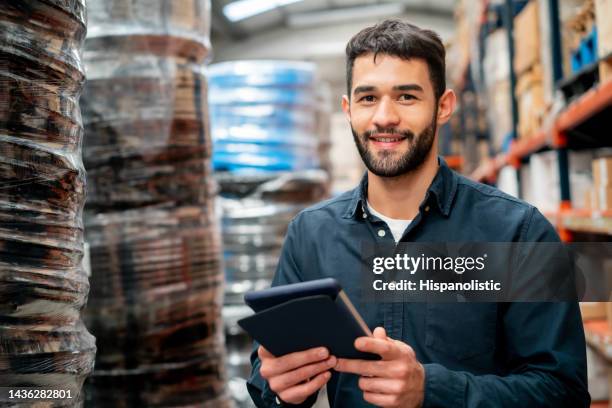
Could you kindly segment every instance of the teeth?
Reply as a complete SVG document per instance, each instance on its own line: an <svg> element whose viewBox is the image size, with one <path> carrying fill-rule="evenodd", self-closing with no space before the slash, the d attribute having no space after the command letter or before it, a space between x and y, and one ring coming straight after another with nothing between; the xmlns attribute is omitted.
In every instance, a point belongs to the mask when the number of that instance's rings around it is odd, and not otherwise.
<svg viewBox="0 0 612 408"><path fill-rule="evenodd" d="M379 141L388 143L398 141L401 139L397 138L378 138Z"/></svg>

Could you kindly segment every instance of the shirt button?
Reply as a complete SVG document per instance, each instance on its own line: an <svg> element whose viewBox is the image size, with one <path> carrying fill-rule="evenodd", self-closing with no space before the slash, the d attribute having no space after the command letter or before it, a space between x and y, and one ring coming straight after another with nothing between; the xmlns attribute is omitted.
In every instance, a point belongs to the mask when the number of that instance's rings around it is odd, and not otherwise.
<svg viewBox="0 0 612 408"><path fill-rule="evenodd" d="M424 212L428 212L430 208L429 206L426 206L424 210L426 211Z"/></svg>
<svg viewBox="0 0 612 408"><path fill-rule="evenodd" d="M367 218L367 214L364 212L362 215L362 216L364 219Z"/></svg>
<svg viewBox="0 0 612 408"><path fill-rule="evenodd" d="M382 229L378 231L378 236L380 237L384 237L386 234L385 230Z"/></svg>

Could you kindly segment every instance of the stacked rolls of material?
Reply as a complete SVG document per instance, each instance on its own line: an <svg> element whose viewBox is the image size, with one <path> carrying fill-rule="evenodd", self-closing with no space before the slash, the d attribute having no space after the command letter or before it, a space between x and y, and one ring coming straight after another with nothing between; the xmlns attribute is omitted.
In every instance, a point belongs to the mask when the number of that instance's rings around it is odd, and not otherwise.
<svg viewBox="0 0 612 408"><path fill-rule="evenodd" d="M225 388L224 349L221 316L223 274L220 267L221 239L214 207L216 185L211 175L211 142L209 133L206 78L203 69L209 50L209 2L205 0L115 0L98 2L89 9L90 28L85 48L88 81L83 97L83 111L86 134L83 157L88 174L88 198L85 215L87 239L91 246L92 290L86 316L92 331L98 338L99 351L95 371L89 383L92 402L101 406L125 407L132 406L188 406L223 407L229 404Z"/></svg>
<svg viewBox="0 0 612 408"><path fill-rule="evenodd" d="M220 201L223 215L222 222L226 284L225 304L234 305L242 304L244 295L247 291L262 289L270 285L276 266L288 224L295 215L307 206L325 198L328 193L328 176L323 170L309 170L305 171L263 176L236 175L219 173L217 177L221 190Z"/></svg>
<svg viewBox="0 0 612 408"><path fill-rule="evenodd" d="M275 271L287 226L292 218L302 209L328 195L328 176L325 170L328 132L324 99L326 95L320 93L314 64L295 61L263 61L234 61L215 64L209 68L212 136L214 141L213 165L221 190L220 206L223 213L223 237L226 284L225 295L226 333L229 361L230 385L235 403L241 407L252 407L244 385L249 369L250 342L247 336L235 322L251 310L242 307L244 294L248 291L269 287Z"/></svg>
<svg viewBox="0 0 612 408"><path fill-rule="evenodd" d="M320 160L318 153L319 143L316 114L318 107L315 83L316 73L314 64L294 61L263 61L234 61L215 64L210 66L210 98L213 138L215 143L214 164L215 171L228 171L241 174L304 170L318 168Z"/></svg>
<svg viewBox="0 0 612 408"><path fill-rule="evenodd" d="M244 303L243 298L246 292L269 287L277 265L287 227L290 221L300 210L326 197L328 193L328 174L321 170L308 170L306 171L271 174L239 175L228 172L215 174L220 186L220 205L223 215L222 221L225 276L226 281L225 290L224 322L225 328L229 384L235 404L241 408L253 408L252 403L245 386L250 370L251 339L237 324L238 320L253 313Z"/></svg>
<svg viewBox="0 0 612 408"><path fill-rule="evenodd" d="M85 177L80 148L83 131L78 100L84 80L81 51L86 29L84 0L25 0L19 2L0 0L0 186L0 321L0 383L4 387L38 387L68 391L70 398L42 403L46 406L81 406L83 401L81 390L83 382L93 368L96 341L82 323L80 312L86 302L89 289L88 279L82 266L83 242L82 210L84 201Z"/></svg>

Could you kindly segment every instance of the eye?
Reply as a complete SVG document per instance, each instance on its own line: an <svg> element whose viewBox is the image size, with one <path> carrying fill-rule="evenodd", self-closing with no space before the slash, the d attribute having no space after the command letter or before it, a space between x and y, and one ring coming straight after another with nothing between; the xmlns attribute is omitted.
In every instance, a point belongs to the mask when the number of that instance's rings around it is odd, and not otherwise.
<svg viewBox="0 0 612 408"><path fill-rule="evenodd" d="M401 94L399 98L399 100L404 101L408 101L414 100L418 99L414 96L410 94Z"/></svg>
<svg viewBox="0 0 612 408"><path fill-rule="evenodd" d="M359 99L359 102L374 102L375 100L375 96L371 95L365 95Z"/></svg>

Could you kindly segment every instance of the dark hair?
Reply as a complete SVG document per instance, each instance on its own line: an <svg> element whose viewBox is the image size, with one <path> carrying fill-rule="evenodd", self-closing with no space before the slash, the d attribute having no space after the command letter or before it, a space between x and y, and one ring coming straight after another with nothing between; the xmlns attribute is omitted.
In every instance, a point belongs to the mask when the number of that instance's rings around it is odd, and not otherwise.
<svg viewBox="0 0 612 408"><path fill-rule="evenodd" d="M374 53L374 60L378 54L385 54L398 57L406 60L416 58L425 60L427 64L436 99L439 99L446 89L445 70L445 49L438 34L430 30L421 29L414 25L395 19L388 19L371 27L365 28L351 38L346 47L346 70L348 94L350 99L352 83L352 73L355 59L363 54Z"/></svg>

